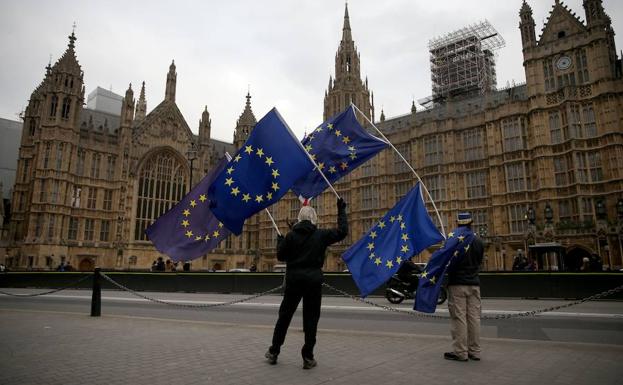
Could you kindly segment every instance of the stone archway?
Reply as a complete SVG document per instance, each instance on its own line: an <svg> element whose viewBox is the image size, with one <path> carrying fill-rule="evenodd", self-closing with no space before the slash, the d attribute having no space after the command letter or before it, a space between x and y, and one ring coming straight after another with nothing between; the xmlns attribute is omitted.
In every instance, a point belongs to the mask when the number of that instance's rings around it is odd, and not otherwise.
<svg viewBox="0 0 623 385"><path fill-rule="evenodd" d="M565 270L570 271L579 271L582 266L583 260L585 257L590 259L591 255L591 251L581 246L571 246L565 256Z"/></svg>
<svg viewBox="0 0 623 385"><path fill-rule="evenodd" d="M87 257L81 259L78 266L78 270L83 271L93 271L95 267L95 263L94 263L93 259Z"/></svg>

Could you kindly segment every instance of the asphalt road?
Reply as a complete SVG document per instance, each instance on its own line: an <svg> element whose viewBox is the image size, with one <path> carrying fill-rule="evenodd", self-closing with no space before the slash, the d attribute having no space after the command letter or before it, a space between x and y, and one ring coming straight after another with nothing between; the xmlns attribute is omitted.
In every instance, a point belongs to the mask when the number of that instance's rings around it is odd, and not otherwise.
<svg viewBox="0 0 623 385"><path fill-rule="evenodd" d="M482 321L482 337L511 339L590 343L623 345L623 302L599 301L556 310L536 316ZM102 295L102 314L161 319L172 319L215 322L231 324L273 326L275 321L281 296L275 295L261 297L241 304L199 309L161 304L138 298L128 293L116 291L104 291ZM440 306L437 313L445 318L437 319L415 317L410 310L412 301L396 306L405 313L392 312L344 298L324 296L319 328L324 329L397 333L406 333L420 335L449 335L449 325L446 306ZM90 314L91 291L67 290L54 294L32 297L16 297L0 295L0 309L12 309L47 312ZM483 300L483 314L490 317L499 314L508 314L551 307L567 303L563 301L510 300ZM245 298L241 295L198 294L184 293L147 293L142 295L190 306L220 303ZM25 289L2 289L14 293L34 293L42 291ZM291 326L302 327L300 308ZM373 298L372 301L382 305L390 305L382 298Z"/></svg>

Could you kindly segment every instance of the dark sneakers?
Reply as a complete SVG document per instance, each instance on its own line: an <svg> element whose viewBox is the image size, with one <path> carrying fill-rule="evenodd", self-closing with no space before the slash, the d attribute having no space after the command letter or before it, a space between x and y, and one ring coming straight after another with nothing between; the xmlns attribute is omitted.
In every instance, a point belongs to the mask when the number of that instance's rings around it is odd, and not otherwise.
<svg viewBox="0 0 623 385"><path fill-rule="evenodd" d="M448 360L452 360L465 362L468 361L468 358L462 358L455 353L453 352L447 352L445 353L444 354L444 358Z"/></svg>
<svg viewBox="0 0 623 385"><path fill-rule="evenodd" d="M265 357L267 358L269 364L274 365L277 363L277 359L278 355L276 354L271 353L270 350L265 353Z"/></svg>
<svg viewBox="0 0 623 385"><path fill-rule="evenodd" d="M479 361L481 360L479 356L474 355L470 353L469 355L468 353L468 358L471 360L475 361Z"/></svg>
<svg viewBox="0 0 623 385"><path fill-rule="evenodd" d="M310 369L317 366L317 362L315 359L303 358L303 369Z"/></svg>

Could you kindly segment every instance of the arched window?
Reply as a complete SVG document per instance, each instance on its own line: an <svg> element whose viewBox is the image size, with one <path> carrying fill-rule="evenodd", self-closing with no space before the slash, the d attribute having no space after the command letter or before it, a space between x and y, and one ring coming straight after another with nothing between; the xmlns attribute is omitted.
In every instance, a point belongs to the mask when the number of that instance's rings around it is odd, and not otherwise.
<svg viewBox="0 0 623 385"><path fill-rule="evenodd" d="M51 99L50 112L50 117L52 117L56 116L56 112L58 103L58 97L55 95L53 95Z"/></svg>
<svg viewBox="0 0 623 385"><path fill-rule="evenodd" d="M136 217L134 238L137 240L147 240L144 230L156 219L168 210L184 196L187 188L186 183L188 171L187 167L181 163L172 151L165 150L152 155L149 159L146 159L139 173L138 197L136 211Z"/></svg>
<svg viewBox="0 0 623 385"><path fill-rule="evenodd" d="M70 104L71 102L69 97L65 97L63 100L62 109L62 115L61 113L62 118L67 119L69 118L70 106Z"/></svg>

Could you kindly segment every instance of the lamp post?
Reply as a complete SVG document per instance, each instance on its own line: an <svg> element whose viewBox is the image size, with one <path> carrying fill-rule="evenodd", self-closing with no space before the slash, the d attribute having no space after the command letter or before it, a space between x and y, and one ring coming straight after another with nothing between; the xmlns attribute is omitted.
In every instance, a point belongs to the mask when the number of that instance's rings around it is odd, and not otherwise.
<svg viewBox="0 0 623 385"><path fill-rule="evenodd" d="M483 240L485 244L485 249L487 246L486 238L487 236L487 224L483 224L479 226L479 235L482 240L483 238ZM485 257L485 264L488 271L488 258Z"/></svg>
<svg viewBox="0 0 623 385"><path fill-rule="evenodd" d="M190 165L189 190L188 188L188 192L192 189L193 183L193 163L194 161L197 157L197 152L193 145L186 153L186 155Z"/></svg>

